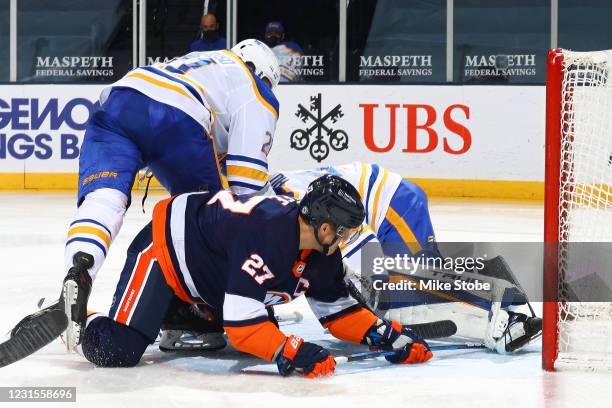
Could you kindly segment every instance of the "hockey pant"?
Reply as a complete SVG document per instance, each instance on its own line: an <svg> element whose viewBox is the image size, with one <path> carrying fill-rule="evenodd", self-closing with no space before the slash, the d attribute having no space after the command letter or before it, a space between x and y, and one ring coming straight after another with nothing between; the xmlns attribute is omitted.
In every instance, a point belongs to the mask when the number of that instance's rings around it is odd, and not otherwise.
<svg viewBox="0 0 612 408"><path fill-rule="evenodd" d="M138 363L147 346L155 341L174 295L171 289L167 284L160 267L153 254L152 243L152 229L149 223L137 236L129 247L126 262L119 279L108 316L97 316L90 319L85 330L82 345L83 354L90 361L98 366L111 367L133 366Z"/></svg>
<svg viewBox="0 0 612 408"><path fill-rule="evenodd" d="M78 202L80 203L89 192L102 188L112 188L120 191L128 197L128 204L136 172L147 165L161 184L173 195L206 189L214 193L224 187L215 151L214 141L200 124L179 109L154 100L134 90L126 88L115 88L98 111L93 114L87 126L79 160L79 181Z"/></svg>

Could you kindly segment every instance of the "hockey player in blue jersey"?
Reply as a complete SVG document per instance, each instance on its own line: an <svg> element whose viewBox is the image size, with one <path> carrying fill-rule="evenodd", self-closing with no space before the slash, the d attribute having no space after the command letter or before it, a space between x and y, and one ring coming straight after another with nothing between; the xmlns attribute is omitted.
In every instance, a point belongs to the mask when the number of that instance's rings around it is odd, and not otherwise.
<svg viewBox="0 0 612 408"><path fill-rule="evenodd" d="M204 190L214 192L226 187L240 194L265 194L269 192L267 160L278 116L279 104L273 93L280 76L278 63L272 51L259 40L244 40L228 51L194 52L167 62L134 69L117 82L105 88L100 97L101 107L92 117L87 125L79 163L78 210L69 228L65 251L65 270L67 274L63 287L61 301L69 320L65 341L69 350L78 344L91 284L123 222L124 215L131 202L131 190L137 170L147 166L166 189L172 194ZM79 286L77 276L83 276L87 284ZM79 269L86 269L84 276Z"/></svg>
<svg viewBox="0 0 612 408"><path fill-rule="evenodd" d="M379 165L361 162L353 162L345 165L326 166L318 169L287 171L273 175L270 182L276 194L301 199L312 181L326 174L338 175L351 183L359 192L365 211L365 218L361 233L350 245L340 247L344 260L351 269L351 276L357 290L367 290L361 286L361 249L367 246L371 249L377 242L383 244L386 256L424 254L435 255L439 254L429 213L426 193L412 182L405 180L398 174L390 171ZM196 347L192 341L185 345L180 339L183 331L197 332L204 337L204 341L198 343L198 348L208 348L213 344L218 344L221 340L220 332L209 327L205 334L193 327L189 330L185 327L181 330L164 330L160 347L166 351L192 349ZM371 302L370 306L376 306L376 302ZM373 293L372 298L380 293Z"/></svg>
<svg viewBox="0 0 612 408"><path fill-rule="evenodd" d="M409 290L405 291L379 291L374 288L373 281L380 278L396 283L403 282L407 279L440 280L434 271L422 269L407 276L396 271L390 271L387 276L376 276L371 264L366 270L362 270L362 251L367 250L368 259L401 256L434 258L443 259L438 248L429 212L427 195L416 184L377 164L354 162L349 164L329 166L311 170L287 171L273 175L270 182L277 194L299 199L305 195L309 183L325 174L337 175L345 179L359 191L365 211L365 219L359 236L349 244L340 247L350 283L351 293L375 309L381 315L405 325L411 325L451 319L457 326L456 335L471 341L484 343L493 350L503 353L518 350L541 333L541 319L527 315L524 307L511 307L506 304L508 297L484 299L467 291L451 292ZM200 329L194 324L163 331L160 349L169 351L180 350L209 349L222 342L221 329L203 325L203 319L190 319L191 323L199 322ZM486 262L487 269L476 275L470 271L462 272L462 276L475 280L486 279L497 288L490 293L521 292L503 259L496 257ZM183 342L180 337L184 331L199 333L198 341ZM517 296L517 304L526 305L525 296ZM493 276L483 277L487 270L494 270ZM447 278L452 281L452 274Z"/></svg>
<svg viewBox="0 0 612 408"><path fill-rule="evenodd" d="M257 196L244 201L228 191L184 194L169 198L155 205L152 222L140 232L129 248L126 263L119 280L108 317L96 314L89 316L81 344L83 355L99 367L136 366L148 344L154 342L174 295L187 302L206 305L215 319L222 321L229 340L236 349L275 362L281 375L288 375L298 369L306 378L333 374L335 362L329 352L322 347L295 336L287 336L270 321L265 307L288 302L304 294L321 324L340 340L401 352L395 357L387 357L393 363L418 363L427 361L432 355L426 343L411 330L394 322L380 319L349 296L343 281L344 270L338 246L349 241L353 231L364 220L364 210L356 189L339 177L327 175L314 181L300 202L280 196Z"/></svg>

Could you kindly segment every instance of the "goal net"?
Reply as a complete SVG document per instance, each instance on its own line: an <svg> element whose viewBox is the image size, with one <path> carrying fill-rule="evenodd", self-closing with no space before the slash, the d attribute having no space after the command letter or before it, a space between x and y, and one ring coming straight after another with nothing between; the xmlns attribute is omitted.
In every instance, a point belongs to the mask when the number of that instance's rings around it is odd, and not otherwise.
<svg viewBox="0 0 612 408"><path fill-rule="evenodd" d="M548 370L567 368L598 369L612 369L612 251L612 194L612 51L574 52L558 49L549 52L547 74L545 217L544 323L543 342L543 367Z"/></svg>

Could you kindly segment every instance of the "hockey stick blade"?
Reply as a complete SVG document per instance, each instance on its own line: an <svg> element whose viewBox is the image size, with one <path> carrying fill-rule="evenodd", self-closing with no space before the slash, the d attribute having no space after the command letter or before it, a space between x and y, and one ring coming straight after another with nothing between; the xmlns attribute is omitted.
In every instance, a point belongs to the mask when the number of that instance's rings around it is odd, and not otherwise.
<svg viewBox="0 0 612 408"><path fill-rule="evenodd" d="M369 351L356 353L344 356L340 356L334 357L337 364L343 364L348 362L357 361L384 356L396 356L401 352L395 351L387 351L379 350L377 351ZM479 343L466 343L462 344L450 344L446 345L430 346L431 351L459 350L478 349L486 349L486 345Z"/></svg>
<svg viewBox="0 0 612 408"><path fill-rule="evenodd" d="M457 326L453 321L449 320L441 320L439 321L411 325L407 325L408 328L414 330L421 338L426 339L436 339L440 338L449 337L455 335L457 331Z"/></svg>
<svg viewBox="0 0 612 408"><path fill-rule="evenodd" d="M64 312L56 304L25 317L14 327L8 340L0 344L0 367L6 366L22 359L34 353L48 344L58 337L61 333L65 331L68 325L68 320Z"/></svg>

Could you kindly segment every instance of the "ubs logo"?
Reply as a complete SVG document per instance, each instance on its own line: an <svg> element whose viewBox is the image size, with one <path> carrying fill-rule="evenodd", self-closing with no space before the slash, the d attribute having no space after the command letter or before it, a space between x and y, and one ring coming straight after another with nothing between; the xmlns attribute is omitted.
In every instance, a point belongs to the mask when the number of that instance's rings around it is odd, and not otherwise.
<svg viewBox="0 0 612 408"><path fill-rule="evenodd" d="M310 109L308 109L301 104L298 104L298 109L295 116L302 120L307 126L306 128L293 131L290 138L290 147L297 150L301 151L309 148L310 157L320 162L327 158L331 149L338 151L344 150L348 148L348 138L347 134L344 130L331 128L331 124L335 124L344 115L340 103L324 115L321 100L321 95L320 93L315 96L310 97ZM328 127L327 121L331 121Z"/></svg>

